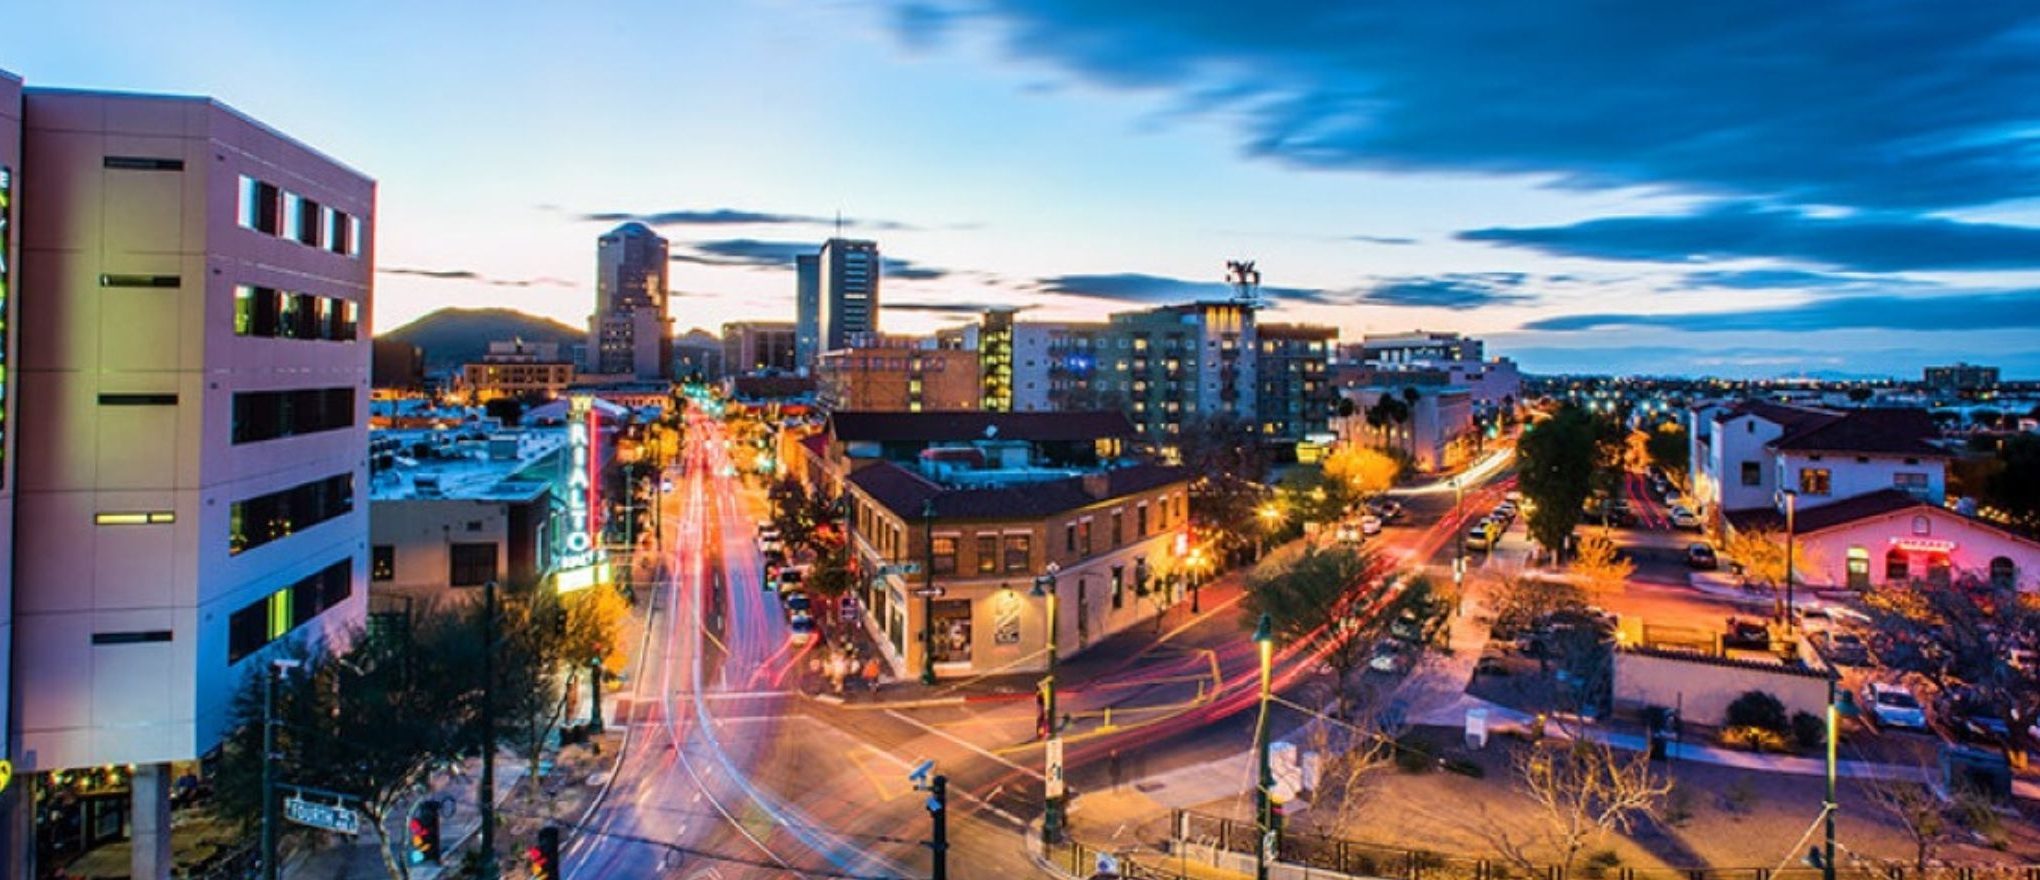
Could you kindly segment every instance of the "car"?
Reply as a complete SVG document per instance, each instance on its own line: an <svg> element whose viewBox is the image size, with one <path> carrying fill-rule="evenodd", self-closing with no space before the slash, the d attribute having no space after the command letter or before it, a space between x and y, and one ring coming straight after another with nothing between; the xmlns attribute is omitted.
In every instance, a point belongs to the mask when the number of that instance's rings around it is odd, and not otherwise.
<svg viewBox="0 0 2040 880"><path fill-rule="evenodd" d="M805 645L812 641L815 635L815 625L811 616L802 612L795 612L789 620L790 641L796 645Z"/></svg>
<svg viewBox="0 0 2040 880"><path fill-rule="evenodd" d="M1382 528L1382 519L1374 514L1368 514L1360 517L1358 521L1358 527L1362 535L1374 535L1379 534Z"/></svg>
<svg viewBox="0 0 2040 880"><path fill-rule="evenodd" d="M787 565L780 568L776 579L780 590L798 589L804 579L808 566L804 565Z"/></svg>
<svg viewBox="0 0 2040 880"><path fill-rule="evenodd" d="M1731 617L1727 620L1722 639L1723 649L1768 650L1771 646L1771 635L1769 626L1760 620Z"/></svg>
<svg viewBox="0 0 2040 880"><path fill-rule="evenodd" d="M1686 549L1686 562L1689 567L1698 570L1713 570L1718 568L1719 561L1714 549L1708 544L1703 542L1690 544Z"/></svg>
<svg viewBox="0 0 2040 880"><path fill-rule="evenodd" d="M1677 489L1667 486L1666 490L1663 494L1663 502L1668 506L1676 508L1685 506L1686 499Z"/></svg>
<svg viewBox="0 0 2040 880"><path fill-rule="evenodd" d="M782 548L772 547L761 551L761 556L769 572L777 567L786 563L786 557Z"/></svg>
<svg viewBox="0 0 2040 880"><path fill-rule="evenodd" d="M1495 508L1494 512L1502 517L1513 520L1518 515L1518 507L1512 502L1504 501Z"/></svg>
<svg viewBox="0 0 2040 880"><path fill-rule="evenodd" d="M1676 506L1671 509L1670 520L1674 527L1681 529L1697 531L1701 529L1702 523L1698 516L1683 506Z"/></svg>
<svg viewBox="0 0 2040 880"><path fill-rule="evenodd" d="M1336 541L1346 544L1357 544L1363 539L1360 530L1356 523L1349 521L1341 521L1336 528L1334 537Z"/></svg>
<svg viewBox="0 0 2040 880"><path fill-rule="evenodd" d="M1864 705L1879 724L1889 727L1899 727L1924 730L1926 726L1925 708L1905 686L1896 683L1872 682L1865 687L1863 698Z"/></svg>
<svg viewBox="0 0 2040 880"><path fill-rule="evenodd" d="M1868 648L1861 638L1852 633L1844 632L1836 632L1828 635L1825 646L1828 660L1838 665L1856 667L1869 666L1871 661Z"/></svg>
<svg viewBox="0 0 2040 880"><path fill-rule="evenodd" d="M1408 671L1412 664L1410 654L1394 641L1384 640L1376 645L1367 666L1370 671L1391 674L1400 674Z"/></svg>
<svg viewBox="0 0 2040 880"><path fill-rule="evenodd" d="M1469 549L1487 550L1493 543L1494 536L1491 522L1485 519L1477 521L1470 525L1464 539L1465 546Z"/></svg>
<svg viewBox="0 0 2040 880"><path fill-rule="evenodd" d="M1522 491L1511 489L1504 494L1505 501L1512 504L1520 504L1523 499Z"/></svg>
<svg viewBox="0 0 2040 880"><path fill-rule="evenodd" d="M1404 508L1399 502L1392 499L1377 499L1369 503L1369 508L1384 522L1393 522L1401 518L1404 512Z"/></svg>
<svg viewBox="0 0 2040 880"><path fill-rule="evenodd" d="M782 592L781 597L783 603L790 612L804 614L809 613L811 609L811 602L807 594L803 590L795 589Z"/></svg>
<svg viewBox="0 0 2040 880"><path fill-rule="evenodd" d="M759 520L756 526L757 535L762 539L767 538L777 538L779 533L778 528L771 520Z"/></svg>

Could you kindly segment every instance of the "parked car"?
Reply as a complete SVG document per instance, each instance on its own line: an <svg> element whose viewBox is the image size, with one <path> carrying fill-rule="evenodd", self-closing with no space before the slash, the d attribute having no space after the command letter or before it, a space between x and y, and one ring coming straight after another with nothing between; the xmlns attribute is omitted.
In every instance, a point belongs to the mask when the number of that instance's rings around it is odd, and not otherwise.
<svg viewBox="0 0 2040 880"><path fill-rule="evenodd" d="M1364 514L1358 520L1358 527L1361 535L1374 535L1379 534L1382 528L1382 519L1375 514Z"/></svg>
<svg viewBox="0 0 2040 880"><path fill-rule="evenodd" d="M815 625L811 616L803 612L795 612L789 620L790 640L794 645L805 645L813 640L815 633Z"/></svg>
<svg viewBox="0 0 2040 880"><path fill-rule="evenodd" d="M1702 523L1699 517L1690 510L1682 506L1675 506L1671 508L1670 519L1674 527L1681 529L1697 531L1701 529Z"/></svg>
<svg viewBox="0 0 2040 880"><path fill-rule="evenodd" d="M1500 517L1507 520L1513 521L1516 517L1518 513L1518 509L1516 505L1505 500L1494 509L1494 513Z"/></svg>
<svg viewBox="0 0 2040 880"><path fill-rule="evenodd" d="M1717 568L1719 563L1718 558L1713 548L1709 544L1702 542L1690 544L1686 550L1686 560L1689 567L1698 570L1713 570Z"/></svg>
<svg viewBox="0 0 2040 880"><path fill-rule="evenodd" d="M804 614L809 613L811 608L811 602L808 596L804 591L796 589L782 592L781 597L783 603L790 612Z"/></svg>
<svg viewBox="0 0 2040 880"><path fill-rule="evenodd" d="M804 565L786 565L779 569L777 577L778 587L782 592L791 589L798 589L803 581L808 567Z"/></svg>
<svg viewBox="0 0 2040 880"><path fill-rule="evenodd" d="M1926 718L1924 707L1905 686L1895 683L1871 682L1864 689L1864 705L1880 725L1925 730Z"/></svg>
<svg viewBox="0 0 2040 880"><path fill-rule="evenodd" d="M1399 502L1392 499L1378 498L1368 502L1368 507L1384 522L1393 522L1401 518L1404 512L1404 508Z"/></svg>
<svg viewBox="0 0 2040 880"><path fill-rule="evenodd" d="M1831 662L1842 666L1861 667L1870 665L1871 660L1868 648L1861 638L1852 633L1844 632L1829 633L1826 640L1827 659Z"/></svg>
<svg viewBox="0 0 2040 880"><path fill-rule="evenodd" d="M1491 522L1484 518L1471 524L1464 538L1465 546L1469 549L1486 550L1492 545L1494 536Z"/></svg>
<svg viewBox="0 0 2040 880"><path fill-rule="evenodd" d="M1518 490L1513 489L1506 492L1504 496L1505 500L1512 504L1520 504L1523 499L1522 493Z"/></svg>
<svg viewBox="0 0 2040 880"><path fill-rule="evenodd" d="M1759 620L1731 617L1727 620L1722 639L1723 647L1727 649L1768 650L1771 645L1771 634L1767 624Z"/></svg>
<svg viewBox="0 0 2040 880"><path fill-rule="evenodd" d="M1391 674L1398 674L1407 672L1413 664L1408 652L1392 640L1384 640L1376 645L1372 656L1367 665L1370 671Z"/></svg>

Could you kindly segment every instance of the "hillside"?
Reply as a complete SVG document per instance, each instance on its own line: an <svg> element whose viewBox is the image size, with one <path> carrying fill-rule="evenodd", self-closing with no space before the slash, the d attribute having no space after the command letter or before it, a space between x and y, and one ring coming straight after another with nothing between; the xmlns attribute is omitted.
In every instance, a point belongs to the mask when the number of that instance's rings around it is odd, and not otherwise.
<svg viewBox="0 0 2040 880"><path fill-rule="evenodd" d="M558 322L503 308L466 309L445 307L403 326L378 334L377 338L406 342L424 349L428 371L456 368L461 364L480 360L491 341L517 339L533 342L556 342L561 344L563 357L568 355L564 348L584 342L585 332Z"/></svg>

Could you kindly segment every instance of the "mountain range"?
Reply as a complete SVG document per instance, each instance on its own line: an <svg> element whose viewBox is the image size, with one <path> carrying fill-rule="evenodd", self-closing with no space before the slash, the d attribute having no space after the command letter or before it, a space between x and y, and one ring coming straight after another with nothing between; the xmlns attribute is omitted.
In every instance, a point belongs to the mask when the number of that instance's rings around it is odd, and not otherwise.
<svg viewBox="0 0 2040 880"><path fill-rule="evenodd" d="M400 327L377 334L377 340L394 340L414 345L423 350L428 372L458 369L461 364L480 361L490 342L516 339L537 343L559 343L562 357L568 356L567 348L585 343L586 331L548 319L505 308L445 308L430 313Z"/></svg>

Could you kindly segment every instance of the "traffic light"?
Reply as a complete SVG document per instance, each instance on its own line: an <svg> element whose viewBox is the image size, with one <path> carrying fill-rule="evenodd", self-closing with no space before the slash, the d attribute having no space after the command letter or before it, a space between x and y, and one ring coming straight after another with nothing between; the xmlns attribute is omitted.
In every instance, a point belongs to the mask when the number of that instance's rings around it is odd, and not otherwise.
<svg viewBox="0 0 2040 880"><path fill-rule="evenodd" d="M415 808L409 821L410 843L410 859L413 864L430 863L438 864L441 858L439 802L435 801L424 801Z"/></svg>
<svg viewBox="0 0 2040 880"><path fill-rule="evenodd" d="M558 880L560 867L559 853L560 831L558 827L548 825L539 830L536 845L528 849L527 854L532 880Z"/></svg>

